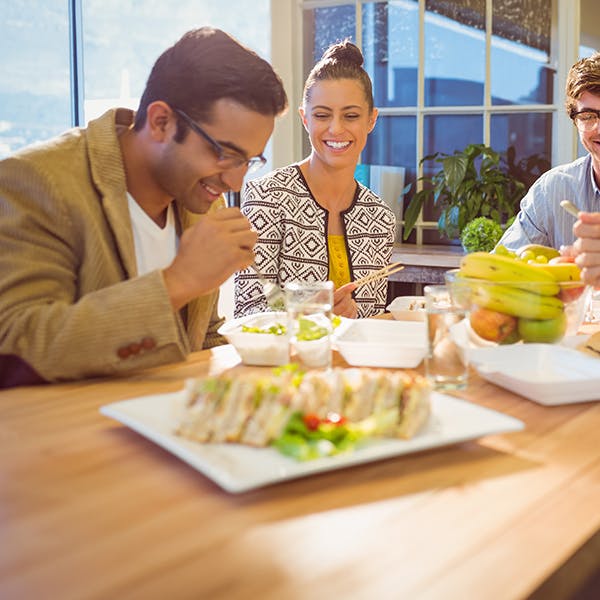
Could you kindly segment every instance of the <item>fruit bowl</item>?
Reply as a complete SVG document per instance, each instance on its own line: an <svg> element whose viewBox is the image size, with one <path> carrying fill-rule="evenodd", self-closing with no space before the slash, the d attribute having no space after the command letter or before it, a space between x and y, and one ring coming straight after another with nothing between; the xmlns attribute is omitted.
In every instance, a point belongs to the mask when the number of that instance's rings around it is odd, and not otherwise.
<svg viewBox="0 0 600 600"><path fill-rule="evenodd" d="M445 278L454 302L467 310L469 340L480 346L518 343L558 343L567 335L576 335L583 320L591 289L580 281L576 265L570 264L561 269L544 268L516 261L507 256L482 255L471 259L472 255L466 255L461 263L461 268L446 272Z"/></svg>

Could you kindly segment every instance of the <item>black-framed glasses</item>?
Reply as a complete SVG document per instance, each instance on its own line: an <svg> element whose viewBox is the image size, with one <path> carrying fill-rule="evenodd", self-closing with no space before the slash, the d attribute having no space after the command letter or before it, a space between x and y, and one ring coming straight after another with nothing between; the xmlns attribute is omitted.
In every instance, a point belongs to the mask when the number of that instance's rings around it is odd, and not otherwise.
<svg viewBox="0 0 600 600"><path fill-rule="evenodd" d="M182 110L176 108L172 109L182 118L193 131L205 139L212 147L217 157L217 160L224 169L238 168L245 166L249 173L258 170L266 164L267 160L262 154L248 159L244 155L226 150L221 143L216 140Z"/></svg>
<svg viewBox="0 0 600 600"><path fill-rule="evenodd" d="M580 131L590 131L597 127L600 120L600 110L587 108L571 114L571 117Z"/></svg>

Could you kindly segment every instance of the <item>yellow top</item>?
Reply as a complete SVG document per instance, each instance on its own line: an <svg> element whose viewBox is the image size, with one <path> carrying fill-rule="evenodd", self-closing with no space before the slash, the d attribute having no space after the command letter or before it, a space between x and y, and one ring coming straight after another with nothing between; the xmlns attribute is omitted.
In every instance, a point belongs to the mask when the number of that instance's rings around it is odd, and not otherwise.
<svg viewBox="0 0 600 600"><path fill-rule="evenodd" d="M350 273L348 257L346 250L344 235L328 235L329 261L329 277L333 282L336 290L343 285L350 282Z"/></svg>

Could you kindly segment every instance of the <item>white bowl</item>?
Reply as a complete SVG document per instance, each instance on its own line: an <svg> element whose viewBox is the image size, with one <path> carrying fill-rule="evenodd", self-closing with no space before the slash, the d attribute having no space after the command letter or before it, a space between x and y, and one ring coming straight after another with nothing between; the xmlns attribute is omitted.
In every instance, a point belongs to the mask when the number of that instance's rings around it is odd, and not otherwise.
<svg viewBox="0 0 600 600"><path fill-rule="evenodd" d="M396 320L421 321L425 321L425 300L424 296L399 296L392 301L387 307L388 310Z"/></svg>
<svg viewBox="0 0 600 600"><path fill-rule="evenodd" d="M336 347L348 364L355 366L361 366L391 368L416 368L423 359L427 351L426 328L425 323L372 319L360 319L353 322L336 340Z"/></svg>
<svg viewBox="0 0 600 600"><path fill-rule="evenodd" d="M242 331L242 325L264 329L277 324L287 327L287 314L283 312L264 312L242 317L228 321L219 328L218 333L226 337L229 343L233 345L240 356L244 364L260 366L279 366L289 362L289 338L288 334L279 335L268 333L256 333Z"/></svg>

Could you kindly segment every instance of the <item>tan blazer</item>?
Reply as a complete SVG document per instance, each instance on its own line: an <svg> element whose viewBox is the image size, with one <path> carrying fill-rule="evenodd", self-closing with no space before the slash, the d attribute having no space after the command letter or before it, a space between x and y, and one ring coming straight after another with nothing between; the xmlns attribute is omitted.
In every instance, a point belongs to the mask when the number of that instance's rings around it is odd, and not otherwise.
<svg viewBox="0 0 600 600"><path fill-rule="evenodd" d="M117 133L131 124L134 113L125 109L113 109L90 123L87 129L74 129L48 142L28 148L0 162L0 388L2 384L2 361L5 360L4 374L17 356L44 379L49 381L112 374L182 360L190 351L220 344L225 341L215 332L223 321L217 314L218 292L192 301L181 314L173 312L160 270L137 277L133 237L126 196L126 182ZM179 228L184 228L198 217L178 206Z"/></svg>

